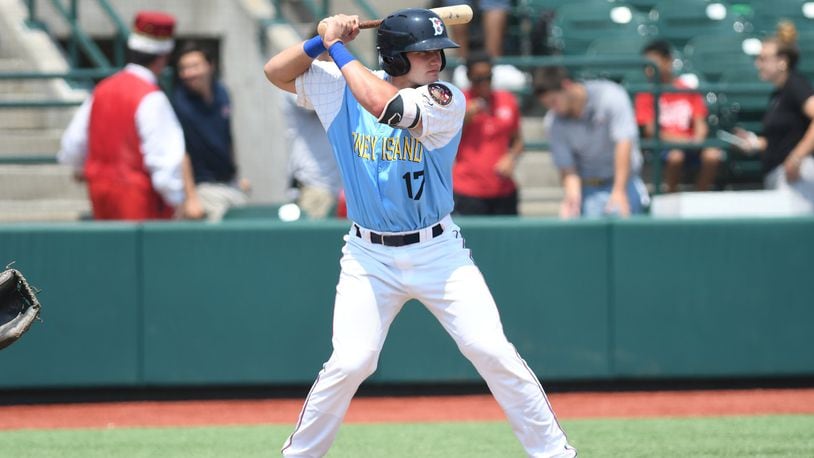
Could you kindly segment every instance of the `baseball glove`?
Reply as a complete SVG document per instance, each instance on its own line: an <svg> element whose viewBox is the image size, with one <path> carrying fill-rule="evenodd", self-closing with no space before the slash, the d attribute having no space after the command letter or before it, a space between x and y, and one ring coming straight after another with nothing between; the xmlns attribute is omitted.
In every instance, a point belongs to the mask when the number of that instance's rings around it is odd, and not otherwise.
<svg viewBox="0 0 814 458"><path fill-rule="evenodd" d="M39 317L41 306L34 292L20 271L13 269L8 269L0 273L0 349L7 347L20 338L30 327L34 320Z"/></svg>

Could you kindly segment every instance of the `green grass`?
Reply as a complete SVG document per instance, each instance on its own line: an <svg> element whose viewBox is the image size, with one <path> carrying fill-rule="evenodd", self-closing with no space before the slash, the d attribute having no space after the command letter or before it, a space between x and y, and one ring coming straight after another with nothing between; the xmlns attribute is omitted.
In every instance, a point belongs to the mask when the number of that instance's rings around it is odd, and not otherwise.
<svg viewBox="0 0 814 458"><path fill-rule="evenodd" d="M814 457L814 415L760 416L744 417L572 420L563 423L572 442L578 449L582 458L605 457ZM264 426L85 430L28 430L0 432L0 457L19 458L111 458L237 457L242 458L279 456L279 448L292 427L283 425ZM488 458L523 457L524 453L505 422L458 423L360 424L343 425L329 458L387 458Z"/></svg>

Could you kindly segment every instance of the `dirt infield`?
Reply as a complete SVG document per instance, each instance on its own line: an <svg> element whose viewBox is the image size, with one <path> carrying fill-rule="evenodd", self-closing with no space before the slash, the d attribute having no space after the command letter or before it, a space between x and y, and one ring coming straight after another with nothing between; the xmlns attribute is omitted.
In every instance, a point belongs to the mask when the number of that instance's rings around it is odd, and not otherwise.
<svg viewBox="0 0 814 458"><path fill-rule="evenodd" d="M195 401L103 403L0 406L0 430L32 428L83 428L262 424L295 422L302 404L302 399L269 400ZM760 390L718 391L592 393L556 393L549 397L560 419L587 418L780 414L814 414L814 389L764 389ZM489 394L435 397L362 397L354 400L346 418L346 422L400 422L501 420L505 416Z"/></svg>

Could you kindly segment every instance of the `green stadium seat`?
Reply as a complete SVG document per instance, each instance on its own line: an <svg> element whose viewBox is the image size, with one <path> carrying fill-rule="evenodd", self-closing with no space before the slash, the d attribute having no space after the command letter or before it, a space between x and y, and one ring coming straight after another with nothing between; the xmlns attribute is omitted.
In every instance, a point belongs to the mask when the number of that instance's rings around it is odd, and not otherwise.
<svg viewBox="0 0 814 458"><path fill-rule="evenodd" d="M651 15L654 19L660 37L670 41L674 46L681 48L693 38L700 35L718 34L720 35L747 32L748 25L744 18L737 15L723 3L706 0L661 0L655 6Z"/></svg>
<svg viewBox="0 0 814 458"><path fill-rule="evenodd" d="M630 58L641 58L641 49L653 38L635 33L627 33L619 35L613 35L595 40L587 48L586 55L608 56ZM628 82L645 83L646 79L642 65L634 66L617 66L610 68L586 68L582 71L587 75L605 78L618 82Z"/></svg>
<svg viewBox="0 0 814 458"><path fill-rule="evenodd" d="M754 33L761 35L768 35L774 33L778 22L783 19L792 20L800 32L814 27L814 0L783 0L779 1L757 0L747 1L743 0L733 1L729 7L734 10L739 11L750 20Z"/></svg>
<svg viewBox="0 0 814 458"><path fill-rule="evenodd" d="M556 10L552 30L552 39L554 46L566 55L583 55L594 40L619 35L630 35L635 34L648 35L650 23L646 15L637 11L621 2L610 2L606 0L583 0L570 2L561 6Z"/></svg>
<svg viewBox="0 0 814 458"><path fill-rule="evenodd" d="M653 10L658 3L659 0L626 0L625 3L638 11L649 14L651 10Z"/></svg>
<svg viewBox="0 0 814 458"><path fill-rule="evenodd" d="M720 82L724 72L742 71L746 74L754 74L755 70L753 57L744 52L744 40L754 38L746 34L726 33L716 33L696 36L685 45L683 53L687 63L687 70L695 73L703 80L710 82Z"/></svg>

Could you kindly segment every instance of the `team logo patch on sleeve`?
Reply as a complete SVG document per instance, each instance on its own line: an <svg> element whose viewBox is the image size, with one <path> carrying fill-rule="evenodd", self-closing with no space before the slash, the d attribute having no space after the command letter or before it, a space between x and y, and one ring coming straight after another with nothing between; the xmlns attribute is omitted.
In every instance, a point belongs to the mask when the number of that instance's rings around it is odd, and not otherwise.
<svg viewBox="0 0 814 458"><path fill-rule="evenodd" d="M436 83L432 83L428 85L428 91L432 99L440 105L445 106L449 104L452 100L452 92L449 88L442 84Z"/></svg>

